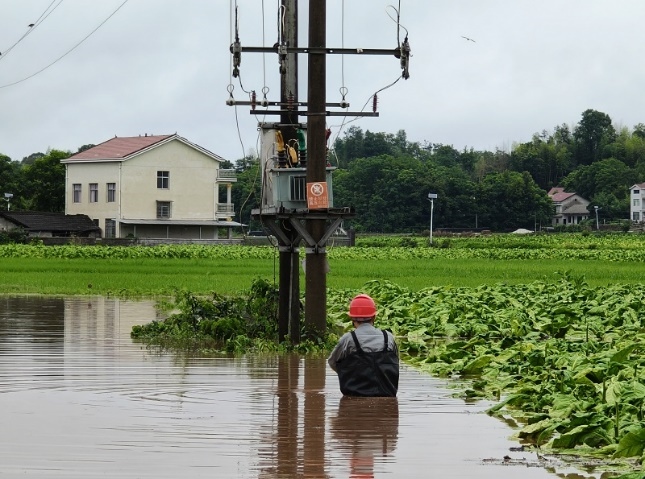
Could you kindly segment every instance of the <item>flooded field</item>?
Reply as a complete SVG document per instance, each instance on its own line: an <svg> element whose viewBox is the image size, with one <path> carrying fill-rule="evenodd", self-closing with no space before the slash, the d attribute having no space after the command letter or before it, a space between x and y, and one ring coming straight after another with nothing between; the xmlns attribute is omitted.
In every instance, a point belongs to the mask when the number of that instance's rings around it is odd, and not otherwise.
<svg viewBox="0 0 645 479"><path fill-rule="evenodd" d="M349 399L341 396L335 374L326 365L325 360L298 357L186 358L152 352L130 340L131 326L146 323L158 317L153 302L95 298L0 297L0 477L60 478L340 478L425 477L448 478L576 478L589 477L517 449L518 444L507 439L513 432L504 424L482 413L485 404L467 404L451 397L445 383L403 367L398 398Z"/></svg>

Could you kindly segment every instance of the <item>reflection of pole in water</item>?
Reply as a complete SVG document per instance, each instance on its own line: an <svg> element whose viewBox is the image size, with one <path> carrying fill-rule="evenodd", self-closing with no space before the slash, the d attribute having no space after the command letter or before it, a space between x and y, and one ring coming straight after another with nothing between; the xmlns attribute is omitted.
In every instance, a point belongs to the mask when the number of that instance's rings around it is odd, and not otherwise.
<svg viewBox="0 0 645 479"><path fill-rule="evenodd" d="M348 397L341 398L336 416L331 419L331 429L333 437L342 447L348 451L350 459L350 478L374 478L374 459L386 457L394 451L398 437L399 414L397 397Z"/></svg>
<svg viewBox="0 0 645 479"><path fill-rule="evenodd" d="M325 397L324 393L326 372L326 362L319 359L305 359L305 379L304 384L305 394L304 417L304 476L321 478L325 476Z"/></svg>
<svg viewBox="0 0 645 479"><path fill-rule="evenodd" d="M277 442L277 477L296 477L298 465L298 399L296 391L298 386L299 372L299 357L295 355L286 356L280 355L278 365L278 387L277 391L278 407Z"/></svg>

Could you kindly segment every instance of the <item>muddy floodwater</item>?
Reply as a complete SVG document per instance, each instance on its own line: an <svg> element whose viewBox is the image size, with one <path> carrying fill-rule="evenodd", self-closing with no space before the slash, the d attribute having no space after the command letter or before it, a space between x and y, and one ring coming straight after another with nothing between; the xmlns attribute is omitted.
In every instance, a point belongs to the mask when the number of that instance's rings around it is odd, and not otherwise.
<svg viewBox="0 0 645 479"><path fill-rule="evenodd" d="M153 352L132 341L129 336L132 325L147 323L158 317L154 302L99 298L0 297L0 478L332 478L519 478L591 477L560 465L544 462L509 439L512 431L506 424L484 414L486 403L468 404L452 397L446 383L403 366L398 398L349 399L341 396L335 374L326 365L325 360L298 357L254 356L231 358L186 358Z"/></svg>

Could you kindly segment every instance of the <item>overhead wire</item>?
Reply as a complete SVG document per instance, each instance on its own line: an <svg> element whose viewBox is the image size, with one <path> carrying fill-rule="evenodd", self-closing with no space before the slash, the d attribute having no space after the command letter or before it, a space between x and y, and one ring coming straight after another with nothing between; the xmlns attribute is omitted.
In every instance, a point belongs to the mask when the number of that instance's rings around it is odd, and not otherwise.
<svg viewBox="0 0 645 479"><path fill-rule="evenodd" d="M12 45L6 50L1 52L0 61L7 57L8 54L21 42L29 35L54 11L59 7L63 0L59 0L58 4L54 8L49 11L51 7L57 0L52 0L48 7L43 12L34 23L30 24L27 31Z"/></svg>
<svg viewBox="0 0 645 479"><path fill-rule="evenodd" d="M392 5L386 6L386 14L397 24L397 48L401 50L400 33L400 28L404 29L406 33L406 39L407 37L408 31L400 22L400 18L401 0L398 1L398 9ZM336 164L340 162L333 146L344 128L348 124L363 118L358 116L351 119L347 120L348 117L344 116L341 124L332 142L330 142L330 151L336 159ZM385 86L375 91L367 100L359 112L363 112L371 100L373 100L379 93L392 87L403 77L399 75L396 80ZM387 10L388 8L393 9L396 13L396 18L393 18ZM344 25L341 35L344 39ZM344 0L343 1L343 9L344 7Z"/></svg>
<svg viewBox="0 0 645 479"><path fill-rule="evenodd" d="M30 75L20 80L10 83L4 85L0 85L0 89L16 85L34 77L39 74L43 72L64 58L82 44L117 13L129 0L125 0L106 18L93 30L80 41L65 53L49 64L41 69Z"/></svg>

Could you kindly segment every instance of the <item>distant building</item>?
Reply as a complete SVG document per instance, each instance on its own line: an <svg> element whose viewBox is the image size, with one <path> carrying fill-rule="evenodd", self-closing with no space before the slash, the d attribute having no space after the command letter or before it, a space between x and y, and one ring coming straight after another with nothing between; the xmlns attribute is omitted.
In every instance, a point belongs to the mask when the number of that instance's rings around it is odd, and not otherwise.
<svg viewBox="0 0 645 479"><path fill-rule="evenodd" d="M9 231L15 229L22 229L31 237L45 238L50 237L100 237L101 230L88 216L83 214L67 215L60 213L25 211L12 211L0 212L0 231Z"/></svg>
<svg viewBox="0 0 645 479"><path fill-rule="evenodd" d="M234 206L231 202L231 187L236 180L235 171L219 169L223 158L175 134L158 136L116 137L61 161L66 166L65 211L69 214L86 214L101 226L104 238L123 238L127 237L186 240L218 240L220 230L224 230L228 238L232 238L232 229L242 225L234 220Z"/></svg>
<svg viewBox="0 0 645 479"><path fill-rule="evenodd" d="M590 214L588 208L590 202L575 193L565 192L563 187L553 187L548 193L555 207L555 214L552 218L552 226L565 225L574 225L578 224L584 220L588 219Z"/></svg>
<svg viewBox="0 0 645 479"><path fill-rule="evenodd" d="M641 184L636 184L630 187L630 218L633 220L631 221L640 223L645 221L645 206L644 202L645 196L645 183L639 183Z"/></svg>

